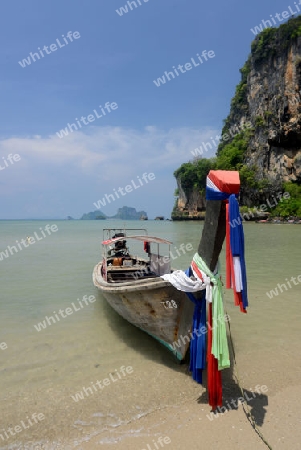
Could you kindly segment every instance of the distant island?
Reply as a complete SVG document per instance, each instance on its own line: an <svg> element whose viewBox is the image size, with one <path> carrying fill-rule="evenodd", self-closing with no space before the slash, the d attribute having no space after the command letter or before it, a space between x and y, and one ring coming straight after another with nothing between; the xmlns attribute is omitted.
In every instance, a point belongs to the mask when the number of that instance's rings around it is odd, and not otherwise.
<svg viewBox="0 0 301 450"><path fill-rule="evenodd" d="M97 210L98 211L91 212L84 214L83 215L80 219L81 220L105 220L107 218L101 211Z"/></svg>
<svg viewBox="0 0 301 450"><path fill-rule="evenodd" d="M104 220L109 219L132 220L147 220L147 213L144 211L136 211L136 209L132 207L129 207L125 206L123 207L118 209L117 213L113 216L108 216L99 210L92 212L87 213L83 215L80 219L81 220Z"/></svg>

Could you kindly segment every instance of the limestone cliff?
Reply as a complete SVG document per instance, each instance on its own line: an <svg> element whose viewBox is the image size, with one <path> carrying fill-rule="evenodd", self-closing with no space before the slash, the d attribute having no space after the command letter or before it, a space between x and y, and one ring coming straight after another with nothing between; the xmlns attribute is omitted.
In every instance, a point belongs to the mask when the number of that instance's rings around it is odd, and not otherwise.
<svg viewBox="0 0 301 450"><path fill-rule="evenodd" d="M235 95L232 101L229 115L225 122L223 136L230 129L244 122L250 121L253 128L248 137L248 144L243 156L243 162L249 168L254 168L256 173L256 180L265 180L265 185L260 190L255 184L255 190L246 182L242 187L242 203L248 205L263 201L268 191L279 191L283 182L292 181L301 183L301 105L300 101L301 79L301 17L296 17L278 28L268 28L255 38L251 47L251 54L241 71L242 75L241 83L237 86ZM219 155L222 151L226 144L222 141L218 150Z"/></svg>
<svg viewBox="0 0 301 450"><path fill-rule="evenodd" d="M171 215L172 220L203 220L205 216L205 206L206 202L203 194L198 188L188 189L183 189L181 179L177 177L178 193L178 197L173 211Z"/></svg>
<svg viewBox="0 0 301 450"><path fill-rule="evenodd" d="M278 28L268 28L258 35L252 43L250 56L241 70L242 77L231 103L230 112L224 123L221 140L217 153L217 158L213 161L211 168L240 171L242 185L240 203L248 206L257 205L264 202L266 198L281 190L284 182L295 182L301 185L301 16L289 20ZM179 191L178 204L174 207L173 215L185 211L192 216L196 210L203 210L204 200L200 191L205 185L193 186L181 192L181 176L177 175L177 180ZM251 124L249 128L242 131L242 126L247 123Z"/></svg>

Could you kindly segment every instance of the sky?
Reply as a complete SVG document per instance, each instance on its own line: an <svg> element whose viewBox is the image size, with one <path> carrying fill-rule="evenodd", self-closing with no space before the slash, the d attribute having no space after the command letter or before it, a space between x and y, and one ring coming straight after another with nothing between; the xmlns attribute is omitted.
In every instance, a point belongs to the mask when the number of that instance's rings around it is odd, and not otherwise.
<svg viewBox="0 0 301 450"><path fill-rule="evenodd" d="M239 70L249 55L251 43L255 36L251 29L273 16L276 23L275 14L285 11L298 13L292 0L255 0L251 2L215 0L209 3L198 0L135 0L136 4L122 0L26 0L11 0L2 4L0 40L0 219L64 218L71 216L77 219L101 205L100 210L107 215L114 215L120 207L127 206L146 211L150 219L158 215L170 217L174 202L176 183L173 173L183 163L193 160L193 150L221 133L223 121L228 115L231 101L240 78ZM216 150L214 146L205 156L212 157Z"/></svg>

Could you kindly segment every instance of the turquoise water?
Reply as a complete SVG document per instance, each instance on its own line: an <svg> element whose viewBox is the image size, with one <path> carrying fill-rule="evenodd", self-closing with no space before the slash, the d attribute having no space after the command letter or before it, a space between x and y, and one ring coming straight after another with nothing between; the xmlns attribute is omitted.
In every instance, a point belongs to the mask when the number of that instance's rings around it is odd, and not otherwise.
<svg viewBox="0 0 301 450"><path fill-rule="evenodd" d="M146 222L92 221L0 221L0 252L36 232L40 235L47 223L58 225L58 231L0 261L1 286L0 297L0 343L5 342L8 348L0 351L1 392L0 397L0 435L11 426L16 426L34 413L43 413L46 419L14 436L0 440L0 448L36 448L29 445L48 442L46 448L73 448L93 435L98 435L100 443L103 430L117 430L123 424L138 418L165 405L180 405L185 400L195 401L202 391L202 387L193 382L183 366L175 365L171 355L157 342L119 317L106 303L92 283L92 269L101 258L102 227L146 227L149 234L172 240L177 248L182 244L190 243L197 249L202 229L202 222L185 222L151 221ZM245 229L250 308L247 315L241 314L233 304L232 292L225 292L225 306L231 318L231 326L241 378L246 387L267 384L271 395L282 389L284 385L299 383L300 361L299 341L300 337L300 306L301 282L270 299L266 293L301 273L300 255L301 225L263 225L246 222ZM96 296L96 301L81 308L38 332L34 326L49 316L74 304L78 306L84 296ZM71 396L109 376L111 381L103 390L90 393L77 403ZM191 251L173 261L173 267L186 269L195 251ZM134 369L114 382L122 366ZM286 367L285 373L278 367Z"/></svg>

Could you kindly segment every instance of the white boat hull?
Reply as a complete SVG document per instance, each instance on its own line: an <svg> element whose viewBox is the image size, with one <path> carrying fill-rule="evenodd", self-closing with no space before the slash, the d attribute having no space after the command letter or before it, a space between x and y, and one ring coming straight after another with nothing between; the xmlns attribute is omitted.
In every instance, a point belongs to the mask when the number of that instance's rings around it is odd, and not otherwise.
<svg viewBox="0 0 301 450"><path fill-rule="evenodd" d="M194 305L188 298L185 293L177 290L169 283L159 277L130 281L122 283L109 283L104 280L101 273L102 262L95 266L93 273L93 283L100 290L107 301L114 310L126 320L147 333L159 341L171 351L180 361L184 359L189 346L189 334L191 329Z"/></svg>

